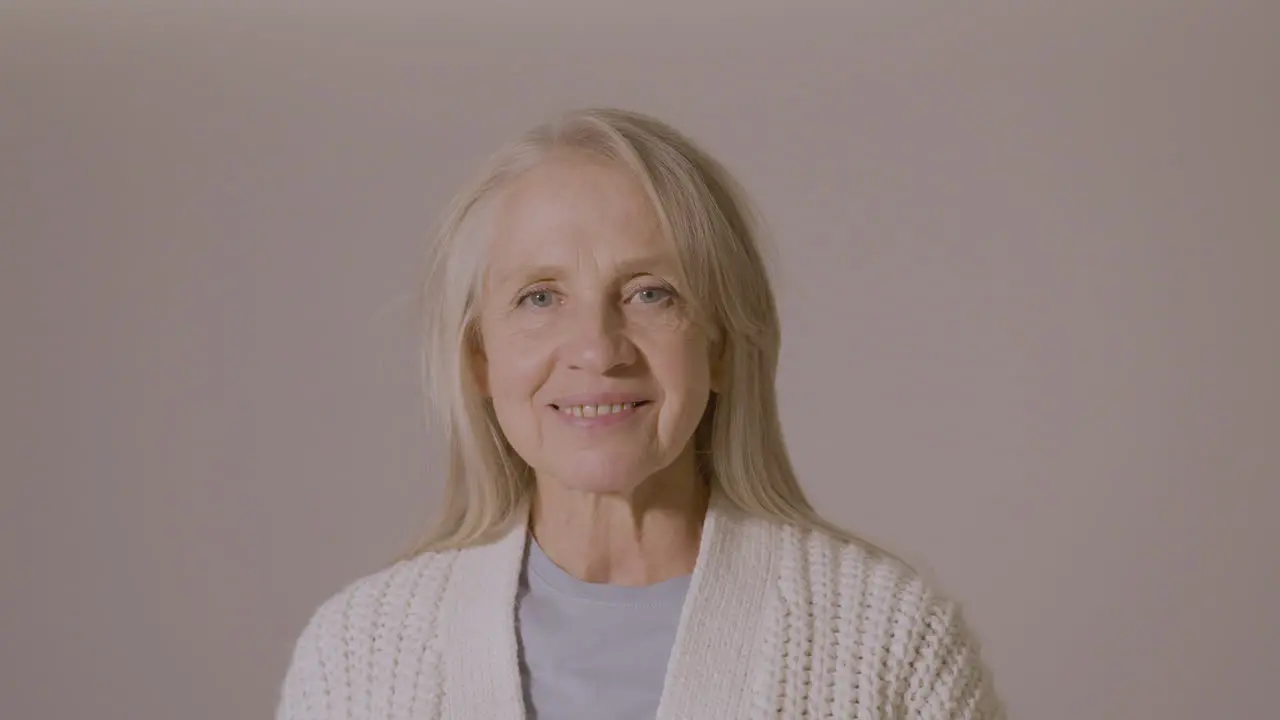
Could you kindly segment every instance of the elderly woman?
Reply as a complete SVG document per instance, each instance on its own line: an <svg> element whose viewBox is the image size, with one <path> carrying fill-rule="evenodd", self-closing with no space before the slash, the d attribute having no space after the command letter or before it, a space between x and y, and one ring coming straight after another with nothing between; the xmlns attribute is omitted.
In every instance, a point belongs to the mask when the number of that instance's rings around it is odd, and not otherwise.
<svg viewBox="0 0 1280 720"><path fill-rule="evenodd" d="M724 169L691 141L657 119L614 109L570 112L533 131L497 155L475 185L460 195L438 239L426 283L428 391L448 450L441 518L419 547L392 566L349 585L317 610L296 644L278 707L279 720L399 720L443 718L926 718L1003 718L989 674L957 607L899 561L833 526L810 507L792 470L779 426L774 384L780 341L778 315L743 192Z"/></svg>

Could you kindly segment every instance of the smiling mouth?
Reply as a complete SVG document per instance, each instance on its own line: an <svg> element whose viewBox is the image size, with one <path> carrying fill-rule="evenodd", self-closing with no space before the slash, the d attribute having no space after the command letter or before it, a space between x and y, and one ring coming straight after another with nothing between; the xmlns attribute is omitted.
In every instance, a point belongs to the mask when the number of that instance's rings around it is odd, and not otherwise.
<svg viewBox="0 0 1280 720"><path fill-rule="evenodd" d="M651 401L632 402L608 404L562 406L551 403L550 407L563 414L581 418L591 418L607 416L624 412L648 405Z"/></svg>

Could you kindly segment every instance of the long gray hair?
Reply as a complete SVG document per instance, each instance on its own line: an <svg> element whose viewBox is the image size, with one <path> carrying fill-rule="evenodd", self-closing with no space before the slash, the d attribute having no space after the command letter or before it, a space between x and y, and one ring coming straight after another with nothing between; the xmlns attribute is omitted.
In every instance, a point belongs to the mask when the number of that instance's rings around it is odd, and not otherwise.
<svg viewBox="0 0 1280 720"><path fill-rule="evenodd" d="M485 269L487 228L502 187L553 151L567 149L590 152L632 172L649 194L663 231L675 245L693 296L688 298L695 320L703 325L719 355L722 371L720 392L713 395L694 439L704 476L732 502L749 513L854 538L822 519L809 503L795 476L781 431L774 384L780 349L779 315L761 251L757 220L742 189L721 164L668 124L647 115L608 107L571 111L537 127L494 155L477 180L456 197L431 251L420 299L425 316L424 377L432 419L447 449L443 506L435 524L407 555L465 547L496 540L527 507L532 487L532 471L510 446L475 380L472 358L477 341L477 305Z"/></svg>

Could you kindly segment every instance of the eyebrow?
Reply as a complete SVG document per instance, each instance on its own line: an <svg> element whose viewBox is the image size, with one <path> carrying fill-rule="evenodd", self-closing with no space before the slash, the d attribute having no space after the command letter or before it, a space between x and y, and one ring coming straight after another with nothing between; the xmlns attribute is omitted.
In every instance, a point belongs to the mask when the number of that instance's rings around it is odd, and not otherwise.
<svg viewBox="0 0 1280 720"><path fill-rule="evenodd" d="M677 274L680 268L676 260L665 254L660 254L629 259L617 265L613 270L618 274L629 278L643 274ZM561 278L571 272L563 265L543 264L534 266L519 266L501 276L500 281L502 285L517 285L521 286L540 281Z"/></svg>

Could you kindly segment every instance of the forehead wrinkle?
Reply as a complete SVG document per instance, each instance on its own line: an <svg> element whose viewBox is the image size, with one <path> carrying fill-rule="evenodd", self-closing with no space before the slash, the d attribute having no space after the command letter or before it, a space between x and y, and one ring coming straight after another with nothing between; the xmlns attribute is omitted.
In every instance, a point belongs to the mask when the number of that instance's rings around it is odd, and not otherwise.
<svg viewBox="0 0 1280 720"><path fill-rule="evenodd" d="M495 208L492 229L494 233L490 272L496 282L506 285L519 279L526 283L549 276L558 277L570 272L627 272L679 273L679 261L661 229L648 197L638 182L619 169L594 163L571 165L559 161L536 169L511 184ZM629 248L615 254L614 248ZM553 249L550 258L544 248ZM613 242L602 239L612 235Z"/></svg>

